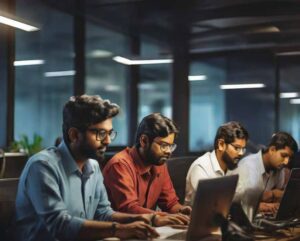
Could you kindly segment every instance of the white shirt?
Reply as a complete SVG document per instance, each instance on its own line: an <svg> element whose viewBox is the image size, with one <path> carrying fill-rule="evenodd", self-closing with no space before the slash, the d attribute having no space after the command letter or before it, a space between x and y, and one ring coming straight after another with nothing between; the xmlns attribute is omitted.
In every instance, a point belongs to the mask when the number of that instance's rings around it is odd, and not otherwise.
<svg viewBox="0 0 300 241"><path fill-rule="evenodd" d="M199 180L204 179L220 177L225 176L224 172L221 168L217 159L215 151L211 151L213 152L208 152L203 155L195 160L190 167L186 178L186 189L185 204L188 205L192 205L192 204Z"/></svg>
<svg viewBox="0 0 300 241"><path fill-rule="evenodd" d="M278 189L284 189L284 170L276 171L272 171L267 173L265 169L262 157L262 153L260 150L258 153L252 154L245 157L240 161L236 170L231 171L231 174L239 174L239 179L237 188L235 196L235 201L241 201L244 210L250 219L252 219L255 211L260 200L263 192L271 190L275 188Z"/></svg>

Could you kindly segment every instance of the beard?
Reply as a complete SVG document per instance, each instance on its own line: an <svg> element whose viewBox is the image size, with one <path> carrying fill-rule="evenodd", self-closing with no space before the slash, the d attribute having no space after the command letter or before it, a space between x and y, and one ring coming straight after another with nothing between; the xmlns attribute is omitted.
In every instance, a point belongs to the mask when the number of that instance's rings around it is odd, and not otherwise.
<svg viewBox="0 0 300 241"><path fill-rule="evenodd" d="M151 152L151 146L149 146L145 152L146 163L157 166L160 166L166 163L167 160L169 159L170 155L158 156L156 156L153 152L152 150Z"/></svg>
<svg viewBox="0 0 300 241"><path fill-rule="evenodd" d="M97 161L102 162L104 161L104 156L106 149L106 145L101 145L96 149L89 146L85 140L78 148L80 152L84 157L97 160Z"/></svg>
<svg viewBox="0 0 300 241"><path fill-rule="evenodd" d="M222 160L224 161L227 166L228 170L233 170L237 168L239 160L241 159L240 157L234 158L234 159L230 157L226 151L225 151L222 156Z"/></svg>

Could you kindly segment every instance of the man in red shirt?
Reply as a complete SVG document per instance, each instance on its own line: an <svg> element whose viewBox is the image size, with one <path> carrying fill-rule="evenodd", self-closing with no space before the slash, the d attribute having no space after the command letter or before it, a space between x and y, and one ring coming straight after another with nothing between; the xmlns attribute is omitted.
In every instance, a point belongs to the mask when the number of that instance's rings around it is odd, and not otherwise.
<svg viewBox="0 0 300 241"><path fill-rule="evenodd" d="M138 127L135 144L132 148L128 147L114 156L106 165L103 170L104 181L112 207L116 210L129 213L154 213L157 206L164 212L170 213L175 215L166 215L176 219L182 217L182 214L190 215L191 211L191 207L181 205L179 202L169 175L167 167L165 163L177 146L173 141L178 133L178 129L174 122L168 118L158 113L153 113L144 118Z"/></svg>

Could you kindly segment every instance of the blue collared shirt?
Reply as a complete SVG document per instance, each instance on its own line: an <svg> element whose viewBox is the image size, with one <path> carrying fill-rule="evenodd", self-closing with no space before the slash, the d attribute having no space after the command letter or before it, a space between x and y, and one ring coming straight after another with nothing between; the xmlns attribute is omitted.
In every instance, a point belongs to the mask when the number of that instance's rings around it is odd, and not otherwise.
<svg viewBox="0 0 300 241"><path fill-rule="evenodd" d="M83 223L87 219L92 220L111 221L111 217L114 211L111 208L103 182L103 177L98 164L95 160L89 159L84 166L83 171L81 172L64 142L57 148L53 147L44 150L33 156L27 163L20 178L16 201L16 224L18 240L27 241L36 241L41 240L45 241L62 240L75 240Z"/></svg>

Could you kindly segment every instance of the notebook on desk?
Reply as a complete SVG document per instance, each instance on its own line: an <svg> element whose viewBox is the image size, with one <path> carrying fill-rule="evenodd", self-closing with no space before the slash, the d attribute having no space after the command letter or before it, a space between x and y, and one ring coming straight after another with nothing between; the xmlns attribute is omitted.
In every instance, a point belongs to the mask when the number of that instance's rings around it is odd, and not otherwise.
<svg viewBox="0 0 300 241"><path fill-rule="evenodd" d="M159 239L187 240L191 241L196 240L221 240L220 223L220 217L227 217L235 191L238 179L238 175L232 175L234 176L229 176L217 178L201 180L199 181L194 200L190 223L187 230L180 230L169 227L159 227L157 230L161 237Z"/></svg>

